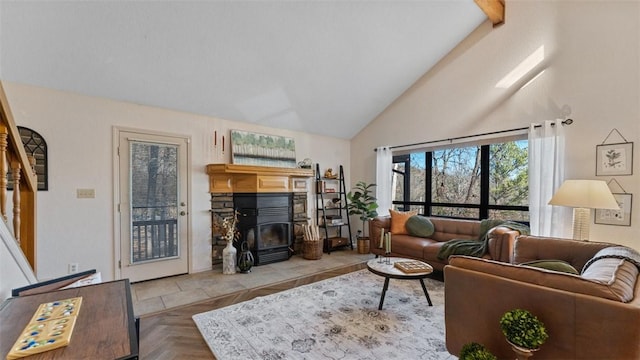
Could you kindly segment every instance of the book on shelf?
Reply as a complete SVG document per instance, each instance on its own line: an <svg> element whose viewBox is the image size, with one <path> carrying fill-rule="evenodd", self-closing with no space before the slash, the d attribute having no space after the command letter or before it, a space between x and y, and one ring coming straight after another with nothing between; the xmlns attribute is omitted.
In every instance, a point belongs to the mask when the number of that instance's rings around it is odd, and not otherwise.
<svg viewBox="0 0 640 360"><path fill-rule="evenodd" d="M423 262L415 260L408 260L406 261L399 261L394 263L394 266L403 272L408 273L416 273L431 272L433 267Z"/></svg>
<svg viewBox="0 0 640 360"><path fill-rule="evenodd" d="M327 223L333 225L342 224L343 222L342 216L338 215L326 215Z"/></svg>
<svg viewBox="0 0 640 360"><path fill-rule="evenodd" d="M326 215L325 217L326 221L326 225L341 225L343 224L343 220L341 216L337 215Z"/></svg>

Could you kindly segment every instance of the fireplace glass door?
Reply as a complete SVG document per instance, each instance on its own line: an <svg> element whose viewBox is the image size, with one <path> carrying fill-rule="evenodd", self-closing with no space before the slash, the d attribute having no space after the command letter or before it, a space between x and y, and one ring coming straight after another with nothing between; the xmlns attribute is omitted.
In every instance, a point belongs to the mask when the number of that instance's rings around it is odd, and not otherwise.
<svg viewBox="0 0 640 360"><path fill-rule="evenodd" d="M263 224L259 226L260 232L258 249L267 249L276 247L289 246L290 238L290 223L273 223L269 224Z"/></svg>

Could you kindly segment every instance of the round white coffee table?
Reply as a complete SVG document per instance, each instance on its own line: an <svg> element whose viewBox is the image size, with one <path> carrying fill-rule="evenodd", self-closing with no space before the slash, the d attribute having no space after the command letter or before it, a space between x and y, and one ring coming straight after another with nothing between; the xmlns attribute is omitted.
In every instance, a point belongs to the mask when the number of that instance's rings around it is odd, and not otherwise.
<svg viewBox="0 0 640 360"><path fill-rule="evenodd" d="M384 300L390 279L409 280L419 280L429 305L432 306L432 303L423 279L429 276L433 272L433 268L425 262L419 262L429 268L425 271L416 273L406 273L402 271L394 266L395 262L402 261L416 261L412 259L394 257L390 257L387 264L386 258L375 258L368 261L367 266L368 270L377 275L382 276L385 278L384 284L379 305L379 310L382 310Z"/></svg>

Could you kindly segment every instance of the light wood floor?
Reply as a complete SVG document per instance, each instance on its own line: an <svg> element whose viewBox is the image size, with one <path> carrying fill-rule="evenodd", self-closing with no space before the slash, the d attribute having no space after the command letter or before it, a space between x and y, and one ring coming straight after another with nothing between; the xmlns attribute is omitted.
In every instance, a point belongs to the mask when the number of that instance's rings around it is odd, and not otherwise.
<svg viewBox="0 0 640 360"><path fill-rule="evenodd" d="M361 263L338 266L327 270L323 269L319 272L252 288L237 291L216 297L203 300L193 304L175 307L175 308L140 316L140 359L215 359L194 323L191 317L195 314L208 311L277 292L366 268L366 257ZM322 256L330 262L334 253ZM338 255L332 259L338 260Z"/></svg>

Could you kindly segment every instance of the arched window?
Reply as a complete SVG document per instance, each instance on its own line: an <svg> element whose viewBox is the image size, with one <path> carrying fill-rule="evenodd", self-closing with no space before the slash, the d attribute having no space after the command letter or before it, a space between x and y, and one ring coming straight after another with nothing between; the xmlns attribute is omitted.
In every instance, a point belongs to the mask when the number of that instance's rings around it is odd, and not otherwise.
<svg viewBox="0 0 640 360"><path fill-rule="evenodd" d="M33 156L35 160L35 170L37 175L38 191L44 191L48 190L48 163L47 146L46 142L42 136L34 130L24 127L18 126L19 133L27 155ZM8 190L13 190L13 185L10 174L9 177Z"/></svg>

